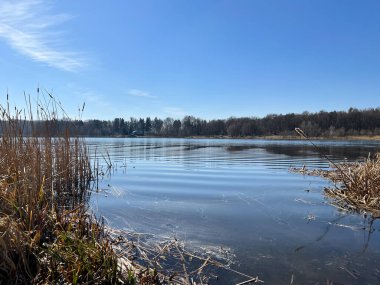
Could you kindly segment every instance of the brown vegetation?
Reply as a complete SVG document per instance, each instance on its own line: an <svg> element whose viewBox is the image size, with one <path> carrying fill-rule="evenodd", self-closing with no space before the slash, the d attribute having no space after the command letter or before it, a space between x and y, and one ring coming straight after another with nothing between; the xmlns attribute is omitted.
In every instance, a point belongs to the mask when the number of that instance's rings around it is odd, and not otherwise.
<svg viewBox="0 0 380 285"><path fill-rule="evenodd" d="M1 115L0 164L0 284L118 284L123 278L127 284L127 279L123 277L118 267L117 259L109 242L105 237L103 227L87 212L86 204L89 197L89 184L91 180L91 172L84 141L77 138L71 138L68 129L63 133L53 135L54 125L57 119L57 111L59 107L51 96L45 108L40 105L37 110L38 118L45 121L45 133L37 135L33 130L33 116L30 103L27 110L11 110L8 102L6 107L0 106ZM27 116L32 132L29 136L24 136Z"/></svg>
<svg viewBox="0 0 380 285"><path fill-rule="evenodd" d="M374 218L380 218L380 154L377 154L371 157L370 154L363 162L347 163L335 163L331 160L315 145L310 141L316 148L331 164L331 170L309 170L305 168L291 170L304 174L321 176L334 182L334 187L325 188L325 195L332 199L332 203L340 209L342 210L354 212L367 213L371 214ZM309 140L309 139L302 130L296 129L297 133Z"/></svg>
<svg viewBox="0 0 380 285"><path fill-rule="evenodd" d="M326 177L337 183L341 187L327 188L326 187L325 192L327 196L333 199L333 203L338 207L345 210L370 213L375 218L380 217L380 155L378 154L372 157L369 156L364 162L348 163L339 164L340 169L336 169Z"/></svg>
<svg viewBox="0 0 380 285"><path fill-rule="evenodd" d="M245 280L237 284L251 284L264 283L258 276L254 277L250 275L235 270L230 267L234 260L234 254L229 248L217 247L213 246L199 247L186 248L184 243L176 239L155 239L152 235L121 230L113 229L109 229L112 238L114 242L114 247L116 251L121 258L120 263L125 269L133 268L137 279L142 284L160 284L187 285L208 284L212 280L218 279L216 268L220 271L228 271L234 273L238 279Z"/></svg>

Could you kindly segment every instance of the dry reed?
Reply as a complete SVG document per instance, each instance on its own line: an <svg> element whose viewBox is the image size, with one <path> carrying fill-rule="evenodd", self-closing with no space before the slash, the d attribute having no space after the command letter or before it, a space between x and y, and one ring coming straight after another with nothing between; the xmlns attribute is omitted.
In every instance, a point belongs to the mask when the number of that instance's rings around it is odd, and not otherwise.
<svg viewBox="0 0 380 285"><path fill-rule="evenodd" d="M89 214L86 207L90 192L88 191L92 176L84 140L70 136L70 130L58 125L58 116L61 106L49 93L44 93L35 110L28 97L26 109L10 108L8 97L5 106L0 106L0 280L0 284L114 284L122 283L131 285L133 275L128 279L121 274L114 251L105 236L102 225Z"/></svg>
<svg viewBox="0 0 380 285"><path fill-rule="evenodd" d="M335 163L329 158L306 136L302 130L296 129L297 133L312 143L319 153L321 153L331 164L331 170L309 170L304 168L300 169L293 169L293 171L300 172L305 174L321 176L328 179L334 183L334 187L325 188L325 193L327 197L331 198L332 204L340 209L345 211L365 213L371 214L373 218L380 218L380 154L370 155L362 162L346 163Z"/></svg>
<svg viewBox="0 0 380 285"><path fill-rule="evenodd" d="M167 238L156 240L154 236L145 234L114 229L108 229L112 242L114 248L119 258L119 262L124 271L130 271L132 267L139 284L160 284L164 285L168 284L179 285L197 285L210 284L209 282L218 279L216 271L228 271L245 280L235 285L242 284L250 284L265 283L258 276L254 277L231 268L234 259L234 255L229 249L206 247L193 248L190 250L186 248L185 243L180 241L175 238L171 239Z"/></svg>

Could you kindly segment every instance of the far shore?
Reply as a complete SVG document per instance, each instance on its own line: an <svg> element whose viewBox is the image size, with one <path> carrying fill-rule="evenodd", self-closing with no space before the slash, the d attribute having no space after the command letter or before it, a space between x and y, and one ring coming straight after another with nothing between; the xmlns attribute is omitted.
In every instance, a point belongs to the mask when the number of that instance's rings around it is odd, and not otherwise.
<svg viewBox="0 0 380 285"><path fill-rule="evenodd" d="M305 140L305 139L299 136L288 136L276 135L273 135L269 136L251 136L241 137L219 136L192 136L187 138L193 138L200 139L204 138L207 139L211 138L230 139L255 139L276 140ZM340 137L336 136L328 137L309 137L309 139L314 140L363 140L380 141L380 136L378 135L376 136L344 136Z"/></svg>
<svg viewBox="0 0 380 285"><path fill-rule="evenodd" d="M122 136L91 136L89 137L110 138L176 138L199 139L242 139L265 140L306 140L299 136L270 135L268 136L246 136L242 137L222 136L157 136L153 135L137 136L133 136L126 135ZM380 135L372 136L364 135L362 136L342 136L320 137L309 137L310 140L335 140L339 141L358 140L380 141Z"/></svg>

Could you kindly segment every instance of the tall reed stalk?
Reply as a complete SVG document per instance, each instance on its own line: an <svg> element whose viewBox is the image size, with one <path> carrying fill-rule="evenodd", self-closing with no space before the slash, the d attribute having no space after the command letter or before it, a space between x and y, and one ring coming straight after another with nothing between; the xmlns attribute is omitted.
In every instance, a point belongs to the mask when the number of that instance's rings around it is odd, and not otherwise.
<svg viewBox="0 0 380 285"><path fill-rule="evenodd" d="M86 205L89 198L89 190L92 174L84 140L70 135L74 131L57 124L61 106L48 92L36 105L36 110L32 106L30 98L27 98L27 107L23 109L11 108L8 98L5 106L0 105L0 270L0 284L107 284L118 284L122 277L117 266L117 259L107 239L105 239L102 226L88 213Z"/></svg>

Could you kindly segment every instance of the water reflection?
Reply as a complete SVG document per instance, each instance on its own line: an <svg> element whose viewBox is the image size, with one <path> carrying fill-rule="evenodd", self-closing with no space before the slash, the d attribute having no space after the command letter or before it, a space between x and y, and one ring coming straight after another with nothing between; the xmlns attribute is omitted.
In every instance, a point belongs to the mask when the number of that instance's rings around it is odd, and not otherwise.
<svg viewBox="0 0 380 285"><path fill-rule="evenodd" d="M111 225L168 237L176 235L190 244L204 244L229 247L234 250L238 260L235 268L253 275L257 274L268 284L288 284L293 276L294 284L326 284L327 279L337 284L378 284L380 280L377 270L380 258L379 222L369 220L357 215L340 213L323 197L323 189L329 182L317 177L309 177L287 172L289 167L329 167L328 162L318 154L314 148L304 141L226 140L164 139L88 139L91 153L98 153L99 162L103 163L99 153L107 151L114 165L113 175L100 186L109 196L93 195L92 206L98 213L104 215ZM335 161L359 159L379 150L378 144L371 142L317 142L318 146ZM226 272L220 272L222 279L215 284L233 284L237 277Z"/></svg>

